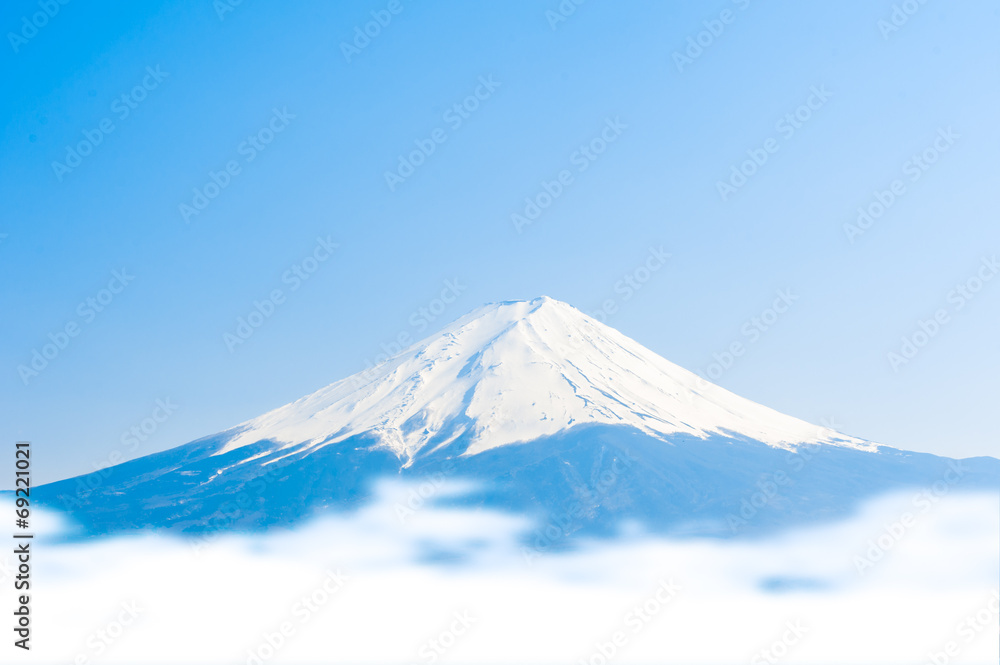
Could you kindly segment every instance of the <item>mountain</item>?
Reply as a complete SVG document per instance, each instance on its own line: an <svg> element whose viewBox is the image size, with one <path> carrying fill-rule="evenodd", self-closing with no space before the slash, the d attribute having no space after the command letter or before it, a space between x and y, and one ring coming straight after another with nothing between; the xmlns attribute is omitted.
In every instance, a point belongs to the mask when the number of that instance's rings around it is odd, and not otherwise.
<svg viewBox="0 0 1000 665"><path fill-rule="evenodd" d="M406 463L461 438L463 455L472 455L503 446L551 436L581 423L628 426L655 437L687 434L702 438L723 433L750 438L787 449L798 443L827 443L871 451L874 445L813 426L734 395L669 362L630 339L563 303L544 297L528 302L505 302L480 308L370 372L345 379L292 403L245 423L219 454L264 440L275 441L274 449L303 446L308 452L368 432Z"/></svg>
<svg viewBox="0 0 1000 665"><path fill-rule="evenodd" d="M943 482L966 489L1000 489L1000 459L982 458L961 461L892 449L801 421L740 397L706 381L564 303L544 298L485 305L371 370L349 377L219 434L94 473L36 488L39 502L67 512L90 534L149 528L191 533L220 529L255 529L292 524L328 510L350 510L370 501L375 483L383 478L471 480L472 490L460 495L448 494L437 502L487 507L536 516L541 527L557 524L558 540L576 534L611 534L628 521L658 532L715 535L748 533L844 515L862 499L882 492Z"/></svg>

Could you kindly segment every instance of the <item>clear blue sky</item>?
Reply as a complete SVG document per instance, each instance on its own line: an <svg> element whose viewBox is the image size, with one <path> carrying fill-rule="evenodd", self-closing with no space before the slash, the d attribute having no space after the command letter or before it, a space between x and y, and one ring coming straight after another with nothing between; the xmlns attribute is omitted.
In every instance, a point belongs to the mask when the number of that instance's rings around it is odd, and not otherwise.
<svg viewBox="0 0 1000 665"><path fill-rule="evenodd" d="M428 333L484 302L550 295L592 314L611 298L618 307L606 322L681 366L703 373L735 341L743 353L716 380L728 389L787 413L899 447L957 456L997 454L1000 278L966 297L951 290L976 276L983 258L1000 252L998 205L1000 7L990 2L926 3L891 32L893 2L584 2L564 21L553 18L559 2L243 2L221 16L212 1L56 4L45 18L38 2L13 0L0 9L2 82L1 233L0 438L33 440L37 482L89 471L94 464L156 452L226 428L361 369L398 335ZM282 296L270 317L231 353L223 337L277 288ZM901 195L851 244L844 228L896 181ZM565 187L520 234L511 218L565 170ZM939 309L945 318L912 359L894 368L890 358ZM435 149L420 165L390 187L384 174L428 140ZM768 159L725 198L718 190L749 152ZM459 295L427 326L421 313L447 286L457 279ZM158 399L177 407L140 440L121 436L155 414ZM20 371L51 339L66 343L36 376ZM226 183L197 215L182 212L212 180ZM374 18L389 22L355 52L344 48ZM660 247L671 256L660 270L634 273ZM767 313L782 288L798 298L777 316ZM637 291L617 284L627 273L646 280ZM707 44L685 63L688 38ZM909 162L929 149L934 164ZM318 236L339 246L317 251ZM79 160L66 152L84 141ZM294 269L315 268L303 282ZM763 332L752 317L772 321Z"/></svg>

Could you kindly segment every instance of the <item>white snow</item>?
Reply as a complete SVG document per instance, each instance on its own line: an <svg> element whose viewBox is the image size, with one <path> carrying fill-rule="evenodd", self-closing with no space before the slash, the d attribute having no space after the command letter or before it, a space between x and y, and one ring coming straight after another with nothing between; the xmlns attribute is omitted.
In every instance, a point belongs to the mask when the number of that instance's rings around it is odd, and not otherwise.
<svg viewBox="0 0 1000 665"><path fill-rule="evenodd" d="M426 447L468 432L472 441L467 456L501 446L529 441L587 423L628 425L653 435L688 434L703 438L717 434L741 435L787 450L804 443L824 443L874 451L877 445L793 418L731 393L670 362L613 329L561 302L546 297L486 305L365 373L354 375L238 426L241 430L219 454L269 438L278 446L330 444L367 431L406 461Z"/></svg>

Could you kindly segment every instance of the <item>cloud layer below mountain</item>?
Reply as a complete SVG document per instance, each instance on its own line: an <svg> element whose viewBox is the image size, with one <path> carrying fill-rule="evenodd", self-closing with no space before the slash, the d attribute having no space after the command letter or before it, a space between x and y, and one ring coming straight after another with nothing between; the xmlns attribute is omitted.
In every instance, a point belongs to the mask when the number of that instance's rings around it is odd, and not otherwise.
<svg viewBox="0 0 1000 665"><path fill-rule="evenodd" d="M756 540L662 540L635 533L613 541L584 543L573 551L557 551L523 519L497 513L422 507L413 501L414 486L382 485L378 501L349 517L325 518L295 530L257 535L228 535L192 541L153 535L66 543L67 526L49 514L39 523L33 563L34 647L27 662L162 663L462 662L543 663L764 662L825 663L924 662L954 641L959 654L947 662L996 662L1000 539L1000 507L994 494L950 495L925 510L910 494L882 497L848 520ZM13 561L8 553L0 574L4 586L12 585Z"/></svg>

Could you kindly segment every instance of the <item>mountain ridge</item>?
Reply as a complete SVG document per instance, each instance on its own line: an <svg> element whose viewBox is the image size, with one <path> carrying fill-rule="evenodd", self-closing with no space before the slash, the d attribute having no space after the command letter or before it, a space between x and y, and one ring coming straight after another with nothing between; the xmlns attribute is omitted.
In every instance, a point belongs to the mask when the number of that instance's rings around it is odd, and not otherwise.
<svg viewBox="0 0 1000 665"><path fill-rule="evenodd" d="M588 422L630 425L651 434L667 435L685 433L706 436L727 431L785 448L801 443L825 443L874 450L878 445L778 413L727 391L670 362L613 329L554 299L542 297L527 301L507 301L484 305L371 369L336 382L302 398L238 425L240 431L223 452L266 438L294 445L307 441L326 446L363 431L377 431L388 448L410 460L430 443L441 446L440 431L460 435L466 426L472 426L471 454L556 433L573 425Z"/></svg>
<svg viewBox="0 0 1000 665"><path fill-rule="evenodd" d="M287 527L330 511L352 511L374 501L380 481L447 477L472 489L436 499L437 503L511 512L559 527L560 539L582 534L612 536L626 523L639 523L652 532L677 535L735 536L845 516L867 497L908 488L929 487L955 476L955 460L889 448L789 417L713 385L564 303L539 297L530 301L506 301L481 307L382 363L362 378L349 377L215 435L90 474L35 488L39 503L68 513L87 535L151 529L190 535L216 530L251 530ZM1000 491L1000 459L972 457L954 484L956 489ZM745 531L732 529L734 519L746 523ZM753 520L743 519L752 500Z"/></svg>

